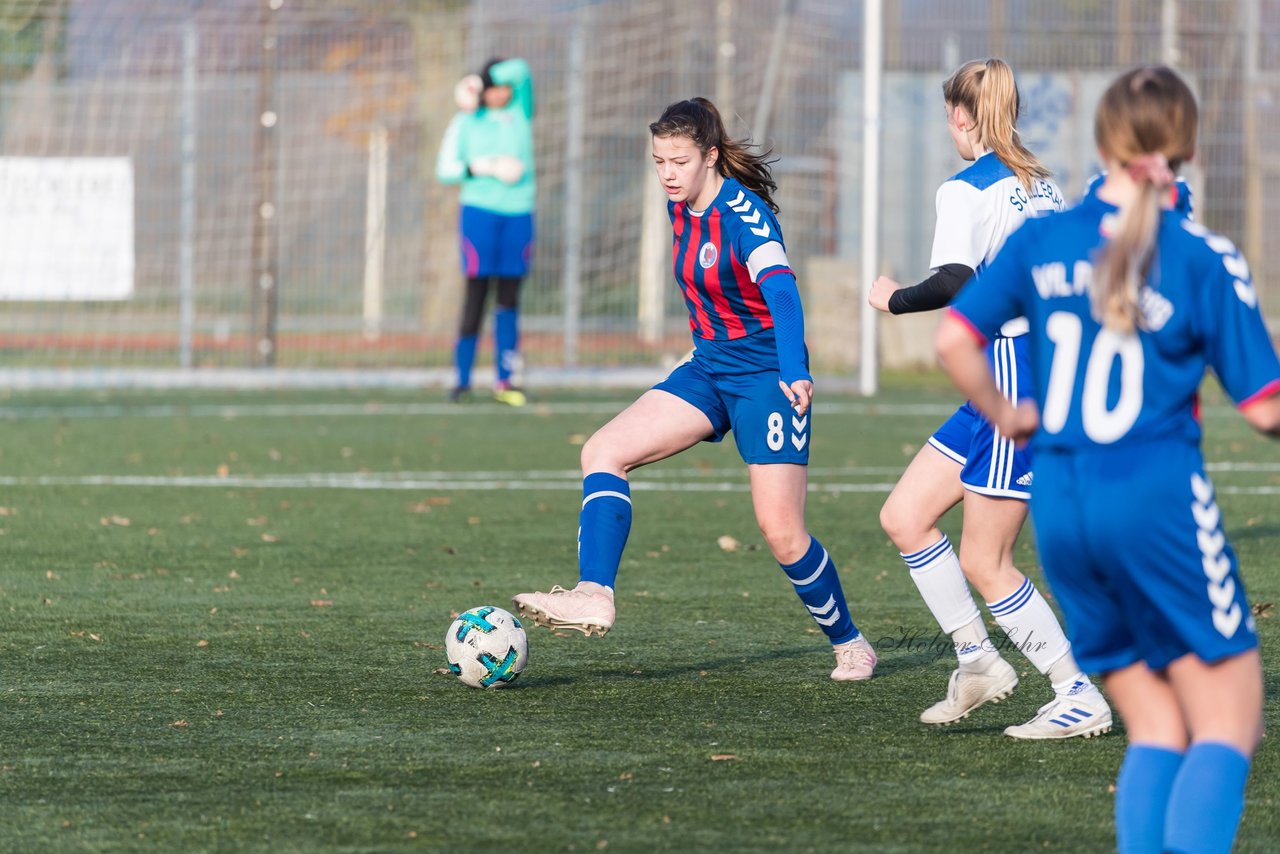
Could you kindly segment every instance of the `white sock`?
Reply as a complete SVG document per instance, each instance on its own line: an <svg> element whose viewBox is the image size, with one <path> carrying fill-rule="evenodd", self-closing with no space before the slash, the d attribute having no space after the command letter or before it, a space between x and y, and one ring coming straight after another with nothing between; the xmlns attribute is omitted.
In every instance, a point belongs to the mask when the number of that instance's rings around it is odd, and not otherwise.
<svg viewBox="0 0 1280 854"><path fill-rule="evenodd" d="M1046 601L1029 578L1024 578L1019 588L995 603L987 603L991 612L1014 646L1043 674L1049 676L1057 693L1068 693L1077 682L1091 683L1079 669L1070 653L1070 646L1056 616Z"/></svg>
<svg viewBox="0 0 1280 854"><path fill-rule="evenodd" d="M1050 679L1055 693L1066 696L1079 693L1092 686L1091 680L1079 667L1069 649L1058 661L1053 663L1045 675Z"/></svg>
<svg viewBox="0 0 1280 854"><path fill-rule="evenodd" d="M975 603L956 555L947 537L943 535L939 541L912 554L900 554L910 569L910 575L925 602L941 629L952 636L959 663L964 670L985 670L993 651L980 613Z"/></svg>

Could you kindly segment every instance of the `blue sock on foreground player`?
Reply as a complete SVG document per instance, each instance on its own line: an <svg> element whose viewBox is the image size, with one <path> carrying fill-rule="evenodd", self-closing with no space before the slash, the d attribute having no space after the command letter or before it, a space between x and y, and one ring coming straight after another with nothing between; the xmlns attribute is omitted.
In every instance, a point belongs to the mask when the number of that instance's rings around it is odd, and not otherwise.
<svg viewBox="0 0 1280 854"><path fill-rule="evenodd" d="M1118 851L1122 854L1144 854L1148 852L1162 852L1166 817L1170 793L1183 760L1183 753L1174 750L1145 744L1131 744L1127 751L1116 781L1115 812Z"/></svg>
<svg viewBox="0 0 1280 854"><path fill-rule="evenodd" d="M859 637L860 633L851 618L836 568L828 553L817 539L811 537L810 545L804 556L792 564L779 564L794 586L797 594L815 621L833 645L846 643Z"/></svg>
<svg viewBox="0 0 1280 854"><path fill-rule="evenodd" d="M612 589L615 584L620 560L628 538L632 519L632 509L628 480L602 471L586 475L583 482L583 502L580 514L578 545L580 581L593 582Z"/></svg>
<svg viewBox="0 0 1280 854"><path fill-rule="evenodd" d="M1231 745L1205 741L1193 743L1184 756L1170 793L1165 823L1163 851L1179 854L1224 854L1230 851L1243 812L1245 789L1250 766L1250 759Z"/></svg>
<svg viewBox="0 0 1280 854"><path fill-rule="evenodd" d="M1244 807L1244 795L1250 760L1232 746L1215 742L1197 742L1185 754L1163 747L1140 744L1130 745L1118 776L1115 807L1117 843L1120 854L1225 854L1230 851Z"/></svg>

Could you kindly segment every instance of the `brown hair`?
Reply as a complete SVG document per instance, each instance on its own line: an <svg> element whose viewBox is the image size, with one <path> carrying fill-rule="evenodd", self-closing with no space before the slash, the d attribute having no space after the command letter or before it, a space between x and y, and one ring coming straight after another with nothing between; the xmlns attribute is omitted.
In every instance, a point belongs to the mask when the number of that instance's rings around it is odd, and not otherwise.
<svg viewBox="0 0 1280 854"><path fill-rule="evenodd" d="M649 125L650 133L656 137L680 136L690 139L704 156L714 147L720 153L715 168L720 175L733 178L758 195L775 214L779 209L772 197L778 186L771 176L771 151L753 152L751 139L734 140L729 137L717 108L706 98L696 97L672 104L665 109L659 119Z"/></svg>
<svg viewBox="0 0 1280 854"><path fill-rule="evenodd" d="M1192 91L1176 72L1165 66L1141 66L1122 75L1111 84L1101 98L1095 114L1095 141L1104 158L1128 169L1141 190L1136 201L1122 209L1115 230L1096 261L1092 295L1094 314L1104 326L1122 333L1132 332L1137 324L1139 292L1153 261L1164 192L1173 181L1173 172L1194 153L1198 122L1198 108Z"/></svg>
<svg viewBox="0 0 1280 854"><path fill-rule="evenodd" d="M1022 185L1030 192L1032 180L1049 178L1051 173L1021 141L1016 127L1020 106L1020 98L1011 67L1000 58L972 60L961 65L942 85L944 99L948 105L963 107L973 119L978 143L995 154L997 158L1012 170Z"/></svg>

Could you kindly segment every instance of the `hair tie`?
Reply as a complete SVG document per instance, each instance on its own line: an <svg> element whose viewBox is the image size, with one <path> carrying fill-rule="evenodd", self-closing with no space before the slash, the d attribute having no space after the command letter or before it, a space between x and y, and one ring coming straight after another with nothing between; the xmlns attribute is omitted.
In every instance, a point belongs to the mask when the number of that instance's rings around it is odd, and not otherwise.
<svg viewBox="0 0 1280 854"><path fill-rule="evenodd" d="M1174 183L1175 177L1164 154L1160 152L1155 152L1132 159L1125 167L1130 177L1136 182L1141 183L1145 181L1150 183L1157 187L1165 187Z"/></svg>

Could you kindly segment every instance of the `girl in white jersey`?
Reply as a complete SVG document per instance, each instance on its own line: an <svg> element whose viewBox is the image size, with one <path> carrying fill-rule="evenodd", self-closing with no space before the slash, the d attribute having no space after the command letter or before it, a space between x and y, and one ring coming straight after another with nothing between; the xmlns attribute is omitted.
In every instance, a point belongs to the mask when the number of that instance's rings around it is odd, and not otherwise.
<svg viewBox="0 0 1280 854"><path fill-rule="evenodd" d="M1053 685L1054 697L1026 724L1005 728L1006 736L1030 739L1086 737L1110 730L1112 719L1108 703L1078 667L1056 616L1033 583L1014 567L1013 548L1027 514L1032 479L1030 454L1001 434L968 402L937 430L909 465L880 511L881 525L900 551L912 578L941 629L952 636L958 661L943 699L921 713L923 724L946 725L968 716L977 706L1006 698L1018 684L1017 674L992 642L965 579L972 583L1009 639ZM871 306L895 314L944 308L967 281L983 272L1009 235L1030 217L1063 208L1062 194L1047 170L1017 138L1019 98L1012 71L1001 59L966 62L942 84L948 127L958 155L973 164L944 183L936 194L937 221L930 265L934 275L910 288L882 276L872 284ZM1016 401L1034 394L1024 346L1025 320L1011 321L988 349L988 359L1002 393ZM959 557L937 524L945 513L963 501L963 532Z"/></svg>

